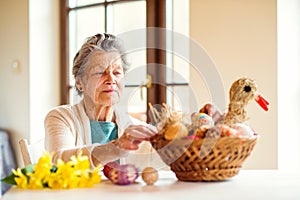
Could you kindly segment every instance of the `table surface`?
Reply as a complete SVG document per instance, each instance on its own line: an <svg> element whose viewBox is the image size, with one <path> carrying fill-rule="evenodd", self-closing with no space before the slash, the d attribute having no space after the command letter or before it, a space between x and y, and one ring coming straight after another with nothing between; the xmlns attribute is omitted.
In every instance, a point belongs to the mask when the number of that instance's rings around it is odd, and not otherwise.
<svg viewBox="0 0 300 200"><path fill-rule="evenodd" d="M2 200L35 200L40 199L44 200L48 199L63 200L67 198L71 200L98 199L116 199L120 200L131 199L155 200L162 199L188 199L219 200L248 199L255 200L259 199L266 200L272 199L273 200L281 199L288 200L300 200L300 172L284 172L277 170L241 170L238 175L226 181L212 182L182 182L177 180L173 172L167 171L159 171L159 180L152 186L147 186L139 176L136 183L125 186L113 185L110 181L105 180L91 188L83 188L64 190L52 190L48 189L40 190L25 190L14 187L4 194Z"/></svg>

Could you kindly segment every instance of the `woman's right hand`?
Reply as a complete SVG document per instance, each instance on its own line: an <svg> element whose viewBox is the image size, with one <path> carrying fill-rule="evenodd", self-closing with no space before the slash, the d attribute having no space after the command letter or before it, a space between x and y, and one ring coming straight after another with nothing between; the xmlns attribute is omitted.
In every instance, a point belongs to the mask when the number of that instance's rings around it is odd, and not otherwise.
<svg viewBox="0 0 300 200"><path fill-rule="evenodd" d="M126 128L124 132L120 138L114 141L114 145L115 143L119 148L127 150L136 150L140 147L137 146L142 142L145 141L149 141L151 137L157 134L157 130L155 130L156 128L154 127L142 125L131 125L127 128Z"/></svg>
<svg viewBox="0 0 300 200"><path fill-rule="evenodd" d="M127 128L126 128L124 132L119 139L117 139L109 143L101 145L96 145L93 149L91 155L92 153L92 161L95 166L97 166L100 164L104 165L105 164L109 162L114 161L123 157L126 157L128 154L128 150L136 150L140 147L138 145L143 141L149 141L151 137L157 134L157 132L156 128L150 125L131 125Z"/></svg>

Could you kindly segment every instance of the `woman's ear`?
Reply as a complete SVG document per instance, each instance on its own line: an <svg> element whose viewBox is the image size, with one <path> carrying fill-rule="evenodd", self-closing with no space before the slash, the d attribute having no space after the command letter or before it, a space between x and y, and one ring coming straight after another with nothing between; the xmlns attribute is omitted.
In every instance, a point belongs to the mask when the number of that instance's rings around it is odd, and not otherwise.
<svg viewBox="0 0 300 200"><path fill-rule="evenodd" d="M75 80L75 85L78 90L82 92L83 90L83 84L81 80L77 78Z"/></svg>

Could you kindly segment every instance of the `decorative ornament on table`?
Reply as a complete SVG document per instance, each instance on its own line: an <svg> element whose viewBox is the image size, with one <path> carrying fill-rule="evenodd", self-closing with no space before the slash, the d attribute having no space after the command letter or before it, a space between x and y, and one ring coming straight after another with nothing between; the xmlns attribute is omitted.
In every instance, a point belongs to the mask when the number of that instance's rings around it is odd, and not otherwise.
<svg viewBox="0 0 300 200"><path fill-rule="evenodd" d="M250 101L255 100L267 112L269 104L257 90L256 84L254 80L247 78L240 78L231 85L230 92L230 100L227 113L213 125L206 122L206 120L202 124L202 118L207 119L209 117L203 117L202 113L193 114L190 118L193 124L185 124L183 121L184 117L174 117L174 112L166 106L164 106L165 110L158 117L161 122L158 127L159 133L151 139L151 143L165 163L169 165L180 181L212 181L225 180L237 175L244 162L249 156L255 146L259 136L247 125L244 122L248 119L245 108ZM190 134L186 137L175 137L171 140L167 140L165 136L166 131L175 123L182 123L186 126Z"/></svg>
<svg viewBox="0 0 300 200"><path fill-rule="evenodd" d="M134 183L135 181L138 177L138 169L132 164L126 164L120 165L119 163L115 162L110 162L106 164L105 163L103 170L103 174L113 183L119 185L128 185Z"/></svg>
<svg viewBox="0 0 300 200"><path fill-rule="evenodd" d="M205 136L203 137L216 138L225 136L242 137L253 137L255 134L253 130L247 125L245 123L249 118L247 115L246 107L251 100L255 100L265 111L268 111L269 102L263 98L261 94L258 91L256 82L252 79L243 77L235 81L234 81L230 88L229 94L229 98L228 111L225 115L224 120L219 120L217 124L206 132L204 133L198 130L197 135L201 134Z"/></svg>
<svg viewBox="0 0 300 200"><path fill-rule="evenodd" d="M212 128L214 126L214 122L212 118L212 117L205 113L200 112L198 113L193 113L191 117L191 119L192 123L190 129L193 131L190 131L192 136L200 137L204 137L208 129ZM188 137L188 139L195 139L192 137Z"/></svg>
<svg viewBox="0 0 300 200"><path fill-rule="evenodd" d="M268 111L268 108L269 102L265 100L262 96L257 90L257 86L255 81L249 78L247 78L243 77L235 81L232 85L229 92L229 96L230 100L227 114L225 115L224 124L231 125L238 123L244 123L247 119L248 121L247 113L245 108L247 105L251 100L255 100L265 111Z"/></svg>
<svg viewBox="0 0 300 200"><path fill-rule="evenodd" d="M234 136L239 137L244 137L249 138L254 136L255 134L255 132L247 125L243 123L238 123L231 125L231 127L234 131L235 130Z"/></svg>
<svg viewBox="0 0 300 200"><path fill-rule="evenodd" d="M170 107L165 104L164 103L160 113L150 104L149 105L153 117L157 122L157 127L159 131L164 137L164 139L169 140L185 138L190 139L203 138L207 137L212 138L212 137L216 138L226 136L250 137L255 135L254 131L244 123L248 120L246 107L251 100L255 100L265 111L268 111L269 102L263 98L261 94L258 92L256 82L252 79L243 77L232 83L229 93L230 99L228 106L228 110L223 119L220 120L215 124L212 118L205 113L198 112L191 115L191 124L187 124L183 122L185 117L181 112L176 111L172 111Z"/></svg>
<svg viewBox="0 0 300 200"><path fill-rule="evenodd" d="M243 77L233 82L230 88L229 95L229 99L228 110L223 120L219 121L217 126L221 132L220 136L225 136L223 135L229 136L240 137L253 137L255 134L253 130L247 125L245 123L249 118L247 115L246 107L251 100L255 100L265 111L268 111L269 102L263 98L261 94L258 91L256 82L252 79ZM227 132L224 134L224 130L227 130Z"/></svg>
<svg viewBox="0 0 300 200"><path fill-rule="evenodd" d="M158 171L152 167L147 167L143 169L142 174L142 178L144 182L148 185L152 185L157 181L159 176L158 175Z"/></svg>
<svg viewBox="0 0 300 200"><path fill-rule="evenodd" d="M165 136L164 134L166 140L172 140L176 137L180 138L184 137L188 135L188 130L186 126L182 123L180 122L175 123L171 124L165 132Z"/></svg>
<svg viewBox="0 0 300 200"><path fill-rule="evenodd" d="M208 129L214 126L214 122L211 116L210 116L205 113L198 112L200 113L193 113L191 117L192 119L192 125L193 127L197 127L204 130Z"/></svg>

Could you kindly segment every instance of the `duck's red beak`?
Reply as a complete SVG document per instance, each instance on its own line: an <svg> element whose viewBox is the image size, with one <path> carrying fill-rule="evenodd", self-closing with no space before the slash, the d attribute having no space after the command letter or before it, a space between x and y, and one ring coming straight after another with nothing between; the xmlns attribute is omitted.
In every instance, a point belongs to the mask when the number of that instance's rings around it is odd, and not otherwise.
<svg viewBox="0 0 300 200"><path fill-rule="evenodd" d="M258 94L257 96L256 94L255 101L266 111L268 111L268 108L269 102L260 95L262 94Z"/></svg>

